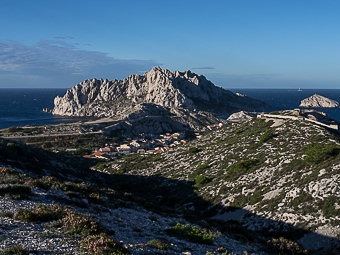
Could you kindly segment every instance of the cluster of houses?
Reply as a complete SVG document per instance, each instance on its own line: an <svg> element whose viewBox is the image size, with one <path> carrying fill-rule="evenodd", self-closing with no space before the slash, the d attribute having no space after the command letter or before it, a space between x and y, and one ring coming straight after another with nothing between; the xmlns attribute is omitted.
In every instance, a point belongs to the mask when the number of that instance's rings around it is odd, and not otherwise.
<svg viewBox="0 0 340 255"><path fill-rule="evenodd" d="M85 155L82 157L89 158L93 158L112 159L116 158L120 156L134 153L143 154L156 154L164 152L170 150L175 147L179 145L187 143L187 140L185 140L185 133L178 133L170 134L168 133L164 135L160 135L158 138L152 139L145 139L133 140L130 142L126 142L122 144L118 145L107 145L104 147L100 148L95 151L90 155Z"/></svg>

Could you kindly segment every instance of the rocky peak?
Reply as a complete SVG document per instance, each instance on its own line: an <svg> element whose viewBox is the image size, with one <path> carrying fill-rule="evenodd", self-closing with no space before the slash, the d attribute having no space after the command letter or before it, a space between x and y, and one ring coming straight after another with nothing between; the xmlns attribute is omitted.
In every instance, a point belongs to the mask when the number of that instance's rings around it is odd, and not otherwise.
<svg viewBox="0 0 340 255"><path fill-rule="evenodd" d="M76 116L83 116L110 117L115 116L133 105L145 103L152 103L163 107L193 109L201 110L211 112L217 114L224 114L239 110L253 110L263 106L263 103L253 99L236 95L229 91L216 86L202 75L198 75L188 70L183 72L177 71L172 72L167 69L163 69L159 67L155 67L142 75L131 75L123 80L91 79L83 81L67 91L64 97L56 97L54 101L54 108L52 113L57 115Z"/></svg>

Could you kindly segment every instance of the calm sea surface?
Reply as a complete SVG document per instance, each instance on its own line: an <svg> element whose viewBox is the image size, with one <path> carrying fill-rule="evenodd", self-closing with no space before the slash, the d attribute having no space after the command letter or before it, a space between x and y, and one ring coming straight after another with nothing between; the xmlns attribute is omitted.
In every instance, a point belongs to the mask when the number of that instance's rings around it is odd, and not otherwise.
<svg viewBox="0 0 340 255"><path fill-rule="evenodd" d="M62 118L56 117L48 113L42 111L43 108L53 108L53 100L55 96L63 96L67 89L0 89L0 128L4 128L12 126L38 125L51 124L55 124L65 122L69 122L73 119L67 118ZM300 92L296 90L280 89L230 89L234 92L238 92L263 101L271 105L271 106L263 110L268 111L288 109L292 109L297 108L301 100L316 93L338 101L340 101L340 90L304 90ZM340 121L340 108L335 109L319 109L329 114L327 115L339 121Z"/></svg>
<svg viewBox="0 0 340 255"><path fill-rule="evenodd" d="M65 95L66 89L0 89L0 128L4 128L12 126L38 125L47 124L54 124L64 122L69 120L62 118L56 117L49 113L46 113L41 110L44 108L53 108L53 100L55 96L60 96Z"/></svg>
<svg viewBox="0 0 340 255"><path fill-rule="evenodd" d="M271 106L263 110L266 111L271 111L289 109L294 109L299 107L300 101L314 94L318 94L340 102L340 89L303 89L301 92L296 89L229 89L233 92L238 92L265 102ZM340 108L320 108L316 110L325 112L328 116L336 120L340 121Z"/></svg>

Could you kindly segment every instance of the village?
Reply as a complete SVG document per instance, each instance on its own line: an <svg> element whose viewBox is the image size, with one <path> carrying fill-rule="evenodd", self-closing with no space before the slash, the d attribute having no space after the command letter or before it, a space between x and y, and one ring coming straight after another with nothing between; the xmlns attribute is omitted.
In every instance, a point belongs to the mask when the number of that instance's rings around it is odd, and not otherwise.
<svg viewBox="0 0 340 255"><path fill-rule="evenodd" d="M172 150L176 147L187 143L190 140L184 132L177 132L172 134L168 133L164 134L141 137L140 139L134 139L130 141L126 141L121 144L107 144L103 147L98 148L91 154L87 155L83 155L84 158L97 158L101 159L112 160L120 157L124 155L133 154L138 154L142 155L149 154L157 154L168 151ZM219 123L206 126L206 130L213 131L224 127L227 123ZM202 132L195 132L195 138L199 140L202 136Z"/></svg>

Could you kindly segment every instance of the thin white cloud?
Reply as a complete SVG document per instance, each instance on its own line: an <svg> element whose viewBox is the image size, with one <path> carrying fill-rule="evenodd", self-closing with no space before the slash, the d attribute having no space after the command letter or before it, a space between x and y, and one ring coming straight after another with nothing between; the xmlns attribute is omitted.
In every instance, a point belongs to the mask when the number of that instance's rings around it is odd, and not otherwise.
<svg viewBox="0 0 340 255"><path fill-rule="evenodd" d="M14 41L0 42L0 87L69 87L85 79L96 77L97 78L120 79L132 74L147 70L159 64L151 60L119 59L113 58L102 52L82 50L71 44L61 41L57 41L46 40L33 45L27 45ZM38 79L30 80L30 77L38 77ZM37 82L44 81L44 84Z"/></svg>
<svg viewBox="0 0 340 255"><path fill-rule="evenodd" d="M70 36L57 36L53 38L56 38L54 39L68 40L74 39L74 37Z"/></svg>

